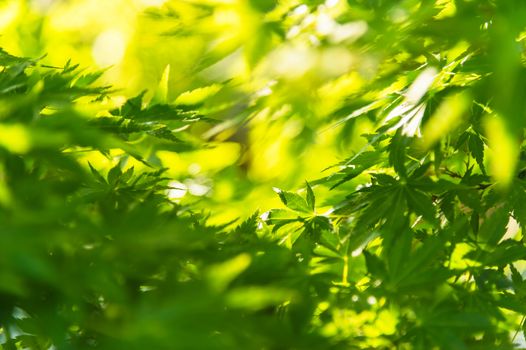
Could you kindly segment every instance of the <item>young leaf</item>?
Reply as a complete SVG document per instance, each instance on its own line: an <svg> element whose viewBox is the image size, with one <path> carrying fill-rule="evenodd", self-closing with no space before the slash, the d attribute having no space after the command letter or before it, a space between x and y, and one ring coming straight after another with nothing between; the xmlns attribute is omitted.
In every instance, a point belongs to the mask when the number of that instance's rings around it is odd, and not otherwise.
<svg viewBox="0 0 526 350"><path fill-rule="evenodd" d="M306 187L307 193L306 197L307 203L311 210L312 211L314 212L315 210L315 196L313 191L309 183L306 180Z"/></svg>
<svg viewBox="0 0 526 350"><path fill-rule="evenodd" d="M103 176L92 166L90 162L88 162L88 164L92 173L97 181L102 184L107 184L107 183Z"/></svg>
<svg viewBox="0 0 526 350"><path fill-rule="evenodd" d="M307 213L312 213L311 209L305 200L299 195L295 193L283 191L278 188L273 188L280 198L283 204L290 209L298 212Z"/></svg>
<svg viewBox="0 0 526 350"><path fill-rule="evenodd" d="M108 179L108 183L113 186L114 185L116 184L122 174L120 163L117 164L109 170L107 178Z"/></svg>

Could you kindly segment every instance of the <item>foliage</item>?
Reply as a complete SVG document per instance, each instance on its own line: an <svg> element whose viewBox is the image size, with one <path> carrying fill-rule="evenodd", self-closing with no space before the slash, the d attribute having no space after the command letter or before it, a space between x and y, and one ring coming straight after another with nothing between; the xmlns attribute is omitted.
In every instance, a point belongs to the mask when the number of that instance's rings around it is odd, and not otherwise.
<svg viewBox="0 0 526 350"><path fill-rule="evenodd" d="M160 34L180 49L186 39L193 61L182 66L150 61L163 67L150 94L143 89L122 91L102 82L104 71L88 72L67 61L65 65L16 56L0 50L0 342L3 349L448 349L524 349L526 283L524 279L526 202L524 126L524 23L526 5L521 1L413 0L397 1L209 1L169 1L162 8L148 10L147 18L174 25ZM253 193L272 192L267 185L273 181L276 202L266 202ZM221 186L235 187L234 194L221 195ZM234 143L241 154L230 157L228 149ZM191 170L175 171L188 158ZM176 82L187 68L188 82ZM219 214L234 207L227 220Z"/></svg>

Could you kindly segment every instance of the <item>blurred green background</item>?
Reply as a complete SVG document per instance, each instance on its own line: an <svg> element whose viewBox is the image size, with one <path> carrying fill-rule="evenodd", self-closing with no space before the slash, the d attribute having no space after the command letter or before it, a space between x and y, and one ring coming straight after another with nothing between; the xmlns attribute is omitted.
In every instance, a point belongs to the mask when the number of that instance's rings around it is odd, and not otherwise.
<svg viewBox="0 0 526 350"><path fill-rule="evenodd" d="M47 0L7 0L0 5L0 45L13 54L31 57L44 57L41 62L53 66L63 66L68 58L84 67L107 69L101 80L119 89L114 97L115 103L146 90L148 99L160 94L168 101L195 105L207 99L201 110L208 116L222 122L212 127L193 129L194 134L217 145L213 149L181 154L164 150L150 156L165 165L180 187L187 189L184 200L204 200L213 213L213 222L226 222L239 216L246 217L258 209L265 211L279 204L271 187L295 188L310 180L320 177L322 170L336 163L366 143L357 135L372 129L372 124L365 120L359 122L359 133L348 128L342 136L341 128L331 128L326 117L341 106L345 98L361 89L370 75L374 74L377 57L363 57L365 53L346 49L367 32L367 24L362 20L351 20L339 25L332 19L348 12L349 5L343 1L328 1L319 7L310 7L297 1L281 1L278 6L272 1L217 1L77 0L73 1ZM105 157L94 154L88 159L94 164L108 168L112 165ZM184 192L174 192L173 196L180 197Z"/></svg>

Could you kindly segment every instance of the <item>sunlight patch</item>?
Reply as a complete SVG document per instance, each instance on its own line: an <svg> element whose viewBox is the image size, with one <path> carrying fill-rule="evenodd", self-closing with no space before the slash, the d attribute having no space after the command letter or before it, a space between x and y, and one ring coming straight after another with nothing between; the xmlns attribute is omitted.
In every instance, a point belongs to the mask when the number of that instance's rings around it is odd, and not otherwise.
<svg viewBox="0 0 526 350"><path fill-rule="evenodd" d="M103 32L96 38L92 48L92 54L96 64L100 67L105 67L117 64L122 61L125 52L126 46L124 35L119 30L110 29Z"/></svg>

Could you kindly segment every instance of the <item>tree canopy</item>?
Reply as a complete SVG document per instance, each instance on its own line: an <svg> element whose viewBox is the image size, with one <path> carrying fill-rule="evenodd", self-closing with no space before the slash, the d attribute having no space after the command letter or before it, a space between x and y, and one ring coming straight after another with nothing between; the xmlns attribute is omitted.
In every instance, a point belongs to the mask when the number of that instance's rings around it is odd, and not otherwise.
<svg viewBox="0 0 526 350"><path fill-rule="evenodd" d="M523 238L526 224L526 68L525 64L526 2L518 0L399 0L114 0L7 0L0 5L0 133L0 349L515 349L526 348L526 246Z"/></svg>

